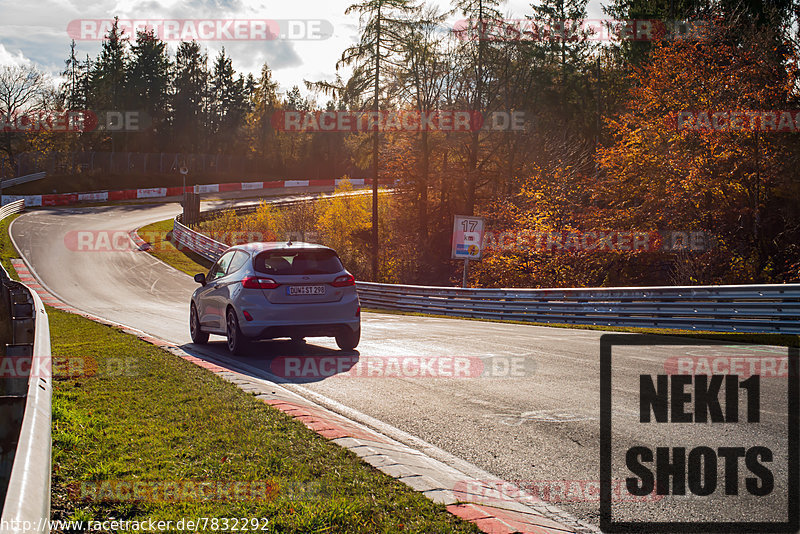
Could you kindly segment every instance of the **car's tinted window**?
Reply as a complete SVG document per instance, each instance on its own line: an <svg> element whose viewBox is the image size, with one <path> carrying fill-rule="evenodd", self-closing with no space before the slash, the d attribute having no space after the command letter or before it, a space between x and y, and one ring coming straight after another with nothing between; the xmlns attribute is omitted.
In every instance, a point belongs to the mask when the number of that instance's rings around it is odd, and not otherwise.
<svg viewBox="0 0 800 534"><path fill-rule="evenodd" d="M254 259L254 268L259 272L276 275L297 275L332 274L343 270L342 263L334 251L323 249L302 249L294 250L282 249L262 252Z"/></svg>
<svg viewBox="0 0 800 534"><path fill-rule="evenodd" d="M234 255L234 251L230 251L222 256L215 264L211 269L209 273L208 280L213 280L220 277L224 276L231 261Z"/></svg>
<svg viewBox="0 0 800 534"><path fill-rule="evenodd" d="M243 251L237 250L227 270L227 274L235 273L236 272L243 267L249 258L249 254Z"/></svg>

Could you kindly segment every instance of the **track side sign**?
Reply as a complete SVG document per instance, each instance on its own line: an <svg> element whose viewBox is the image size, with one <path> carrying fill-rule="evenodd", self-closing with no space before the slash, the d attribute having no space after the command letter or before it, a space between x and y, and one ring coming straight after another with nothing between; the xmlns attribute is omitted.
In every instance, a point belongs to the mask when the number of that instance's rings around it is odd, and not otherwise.
<svg viewBox="0 0 800 534"><path fill-rule="evenodd" d="M452 259L473 260L480 260L482 256L483 248L482 249L485 227L485 220L481 217L455 215L452 245Z"/></svg>

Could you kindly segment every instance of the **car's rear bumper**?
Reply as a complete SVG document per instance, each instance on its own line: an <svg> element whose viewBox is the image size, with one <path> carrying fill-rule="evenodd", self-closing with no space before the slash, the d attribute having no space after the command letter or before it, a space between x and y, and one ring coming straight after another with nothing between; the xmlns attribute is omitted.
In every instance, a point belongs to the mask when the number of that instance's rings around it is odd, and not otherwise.
<svg viewBox="0 0 800 534"><path fill-rule="evenodd" d="M238 316L240 329L245 336L256 339L268 339L280 337L301 337L334 336L344 328L348 328L355 332L360 329L359 299L354 291L337 302L306 304L265 304L263 299L255 298L238 298L235 306ZM243 314L246 310L250 316L250 320Z"/></svg>
<svg viewBox="0 0 800 534"><path fill-rule="evenodd" d="M333 337L348 329L357 332L360 330L360 321L346 323L310 324L300 324L270 325L260 329L254 328L250 330L241 329L246 336L255 339L271 339L283 337Z"/></svg>

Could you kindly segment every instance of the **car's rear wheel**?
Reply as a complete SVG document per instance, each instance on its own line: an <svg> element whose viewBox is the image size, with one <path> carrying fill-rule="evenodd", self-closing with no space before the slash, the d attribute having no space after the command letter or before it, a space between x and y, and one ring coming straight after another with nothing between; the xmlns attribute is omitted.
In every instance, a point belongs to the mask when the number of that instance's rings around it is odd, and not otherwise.
<svg viewBox="0 0 800 534"><path fill-rule="evenodd" d="M335 339L338 347L342 350L353 350L358 344L360 340L360 330L354 331L349 328L345 328L335 335Z"/></svg>
<svg viewBox="0 0 800 534"><path fill-rule="evenodd" d="M202 331L201 329L198 312L194 303L192 303L190 309L190 333L193 344L206 344L209 338L209 334Z"/></svg>
<svg viewBox="0 0 800 534"><path fill-rule="evenodd" d="M235 311L229 308L226 315L226 323L227 345L230 352L235 355L241 355L248 344L246 338L239 328L238 321Z"/></svg>

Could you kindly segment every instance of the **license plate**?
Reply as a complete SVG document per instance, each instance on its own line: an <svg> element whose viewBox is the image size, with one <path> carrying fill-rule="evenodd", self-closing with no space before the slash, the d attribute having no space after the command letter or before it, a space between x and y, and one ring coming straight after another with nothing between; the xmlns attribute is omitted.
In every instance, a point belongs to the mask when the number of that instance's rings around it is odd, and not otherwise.
<svg viewBox="0 0 800 534"><path fill-rule="evenodd" d="M290 286L286 289L289 296L312 295L323 295L326 293L326 289L324 285L317 286Z"/></svg>

